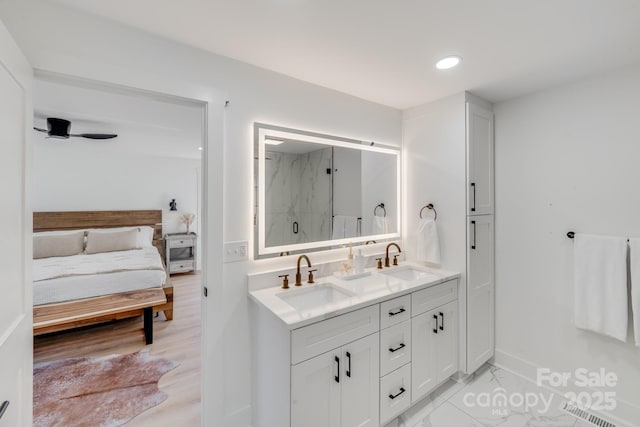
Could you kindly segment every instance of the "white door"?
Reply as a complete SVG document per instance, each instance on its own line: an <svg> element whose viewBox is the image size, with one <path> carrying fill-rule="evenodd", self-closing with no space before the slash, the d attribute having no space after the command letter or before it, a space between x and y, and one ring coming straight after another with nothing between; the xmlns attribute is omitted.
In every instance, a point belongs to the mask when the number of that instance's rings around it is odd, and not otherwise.
<svg viewBox="0 0 640 427"><path fill-rule="evenodd" d="M493 190L494 184L493 179L494 139L494 125L493 112L473 104L467 102L466 117L467 158L468 200L467 209L468 215L493 214Z"/></svg>
<svg viewBox="0 0 640 427"><path fill-rule="evenodd" d="M344 346L342 350L343 360L342 368L341 413L341 427L379 427L379 334L375 333ZM332 424L333 427L338 424Z"/></svg>
<svg viewBox="0 0 640 427"><path fill-rule="evenodd" d="M32 69L5 28L0 21L0 197L2 201L0 212L0 232L2 243L0 247L0 270L2 274L0 306L0 412L5 409L0 421L0 426L26 426L32 424L32 322L31 269L32 246L31 242L32 212L27 190L29 183L26 175L29 171L30 148L28 142L32 129L33 116L31 102Z"/></svg>
<svg viewBox="0 0 640 427"><path fill-rule="evenodd" d="M494 298L494 232L492 215L469 217L468 224L467 291L467 373L472 373L494 355L494 319L495 315Z"/></svg>
<svg viewBox="0 0 640 427"><path fill-rule="evenodd" d="M412 318L412 386L411 399L412 403L418 401L432 390L436 386L437 382L435 367L437 354L436 349L437 344L439 319L436 311L432 310Z"/></svg>
<svg viewBox="0 0 640 427"><path fill-rule="evenodd" d="M291 374L291 427L335 427L340 425L341 386L346 379L344 372L344 361L340 349L317 356L293 366Z"/></svg>
<svg viewBox="0 0 640 427"><path fill-rule="evenodd" d="M440 383L458 371L458 302L457 300L436 309L439 321L437 339L437 345L436 349L437 353L435 370L436 372L436 382Z"/></svg>

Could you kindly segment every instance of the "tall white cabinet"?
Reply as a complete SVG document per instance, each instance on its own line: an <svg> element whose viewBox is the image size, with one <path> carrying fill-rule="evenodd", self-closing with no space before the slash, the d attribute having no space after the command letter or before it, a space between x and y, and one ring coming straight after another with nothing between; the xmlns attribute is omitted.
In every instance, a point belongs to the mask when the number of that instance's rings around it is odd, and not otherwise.
<svg viewBox="0 0 640 427"><path fill-rule="evenodd" d="M466 297L466 362L467 372L473 372L494 355L495 315L494 252L494 118L491 109L466 101L466 112L467 192L467 242Z"/></svg>
<svg viewBox="0 0 640 427"><path fill-rule="evenodd" d="M432 202L438 213L437 224L441 246L442 269L463 272L459 292L459 369L470 374L494 355L495 292L494 277L494 118L491 104L469 93L461 93L447 98L407 110L403 114L403 147L406 172L406 201L405 208L408 213L404 235L405 249L409 257L415 254L417 243L415 231L418 226L420 207ZM413 384L414 390L420 384Z"/></svg>

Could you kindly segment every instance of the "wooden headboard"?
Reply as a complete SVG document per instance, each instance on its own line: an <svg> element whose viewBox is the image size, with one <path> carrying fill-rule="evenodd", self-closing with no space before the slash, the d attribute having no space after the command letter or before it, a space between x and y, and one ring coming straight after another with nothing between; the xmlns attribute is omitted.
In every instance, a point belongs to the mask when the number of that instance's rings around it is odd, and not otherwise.
<svg viewBox="0 0 640 427"><path fill-rule="evenodd" d="M161 254L163 253L162 240L163 235L162 230L162 210L122 210L118 211L69 211L47 212L33 212L33 232L77 229L96 228L106 228L136 226L149 226L155 229L153 240L153 244L157 247Z"/></svg>

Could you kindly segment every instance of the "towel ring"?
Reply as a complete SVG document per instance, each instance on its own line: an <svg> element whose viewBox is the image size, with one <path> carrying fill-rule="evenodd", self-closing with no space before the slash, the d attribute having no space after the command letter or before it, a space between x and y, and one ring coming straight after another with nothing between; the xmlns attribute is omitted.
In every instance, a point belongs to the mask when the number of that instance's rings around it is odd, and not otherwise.
<svg viewBox="0 0 640 427"><path fill-rule="evenodd" d="M374 213L374 216L376 216L376 212L378 208L380 208L382 209L384 213L384 217L388 216L387 215L384 203L381 203L375 206L373 213Z"/></svg>
<svg viewBox="0 0 640 427"><path fill-rule="evenodd" d="M433 204L429 204L421 208L419 215L421 219L422 218L422 214L424 209L428 209L433 211L434 213L434 220L438 219L437 218L437 212Z"/></svg>

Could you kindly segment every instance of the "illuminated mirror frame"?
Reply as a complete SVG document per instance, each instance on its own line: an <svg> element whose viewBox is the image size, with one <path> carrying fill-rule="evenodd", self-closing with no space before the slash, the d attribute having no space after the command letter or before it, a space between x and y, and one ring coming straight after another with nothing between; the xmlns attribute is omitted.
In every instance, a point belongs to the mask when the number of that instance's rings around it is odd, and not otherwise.
<svg viewBox="0 0 640 427"><path fill-rule="evenodd" d="M387 239L396 239L400 238L402 212L401 211L401 148L382 144L304 131L256 122L254 126L254 132L256 136L257 162L257 177L258 181L257 194L258 201L257 208L257 236L257 257L266 257L288 252L327 249L353 243L361 243L371 240L381 241ZM396 156L396 205L397 209L396 222L396 232L376 235L370 235L340 239L266 247L266 229L265 225L266 215L265 175L266 167L266 155L265 143L266 139L308 142L372 152L382 153Z"/></svg>

